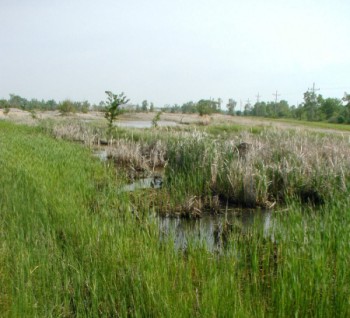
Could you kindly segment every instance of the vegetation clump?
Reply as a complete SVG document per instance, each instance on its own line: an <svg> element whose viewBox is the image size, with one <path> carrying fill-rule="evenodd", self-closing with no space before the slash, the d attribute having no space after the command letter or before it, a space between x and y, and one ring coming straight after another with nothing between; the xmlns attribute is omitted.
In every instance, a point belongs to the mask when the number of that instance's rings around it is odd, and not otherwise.
<svg viewBox="0 0 350 318"><path fill-rule="evenodd" d="M108 127L109 133L110 135L113 126L113 122L117 117L119 115L123 112L120 108L121 105L125 104L129 101L126 96L122 93L118 94L114 94L110 91L106 91L107 97L107 105L105 109L105 117L108 121Z"/></svg>

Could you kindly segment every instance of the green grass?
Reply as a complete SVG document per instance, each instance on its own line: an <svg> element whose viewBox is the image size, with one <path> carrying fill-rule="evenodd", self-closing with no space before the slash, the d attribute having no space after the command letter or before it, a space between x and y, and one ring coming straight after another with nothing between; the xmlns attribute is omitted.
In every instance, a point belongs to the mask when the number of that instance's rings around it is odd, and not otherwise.
<svg viewBox="0 0 350 318"><path fill-rule="evenodd" d="M80 145L54 139L44 134L37 128L21 126L0 122L0 295L0 312L3 317L222 317L283 317L287 316L346 317L350 315L349 263L350 245L350 204L348 194L338 197L316 210L288 199L286 212L275 213L273 234L265 233L261 224L256 223L247 234L235 229L228 234L227 248L217 255L190 243L185 251L177 251L171 238L160 242L157 223L147 197L141 192L132 204L128 194L118 194L117 188L123 181L117 170L110 169L91 156L91 152Z"/></svg>
<svg viewBox="0 0 350 318"><path fill-rule="evenodd" d="M263 120L269 122L277 122L275 123L282 122L292 124L298 126L308 127L315 128L326 129L342 131L350 131L350 125L346 124L340 124L324 122L316 122L312 121L300 120L288 118L277 118L279 119L271 118L260 118L258 119ZM251 117L253 119L257 117Z"/></svg>

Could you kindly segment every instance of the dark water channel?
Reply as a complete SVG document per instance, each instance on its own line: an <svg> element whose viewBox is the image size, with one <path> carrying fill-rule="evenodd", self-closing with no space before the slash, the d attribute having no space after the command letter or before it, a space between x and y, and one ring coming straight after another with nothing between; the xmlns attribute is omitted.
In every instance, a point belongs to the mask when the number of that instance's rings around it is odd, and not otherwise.
<svg viewBox="0 0 350 318"><path fill-rule="evenodd" d="M174 240L175 249L186 249L189 243L195 246L204 246L211 251L217 251L223 249L225 242L225 237L230 234L230 230L238 232L246 235L255 223L262 228L264 235L268 236L272 227L272 216L271 211L261 210L238 209L231 213L216 215L205 215L197 219L188 219L164 217L159 217L159 227L161 240L166 240L170 235Z"/></svg>

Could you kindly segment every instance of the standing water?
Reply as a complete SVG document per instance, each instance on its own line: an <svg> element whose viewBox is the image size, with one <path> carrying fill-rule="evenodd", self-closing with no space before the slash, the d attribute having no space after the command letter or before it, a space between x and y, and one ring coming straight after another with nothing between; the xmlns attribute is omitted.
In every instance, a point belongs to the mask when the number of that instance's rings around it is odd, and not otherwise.
<svg viewBox="0 0 350 318"><path fill-rule="evenodd" d="M240 213L230 213L226 215L205 215L198 219L187 219L164 217L159 219L159 227L161 235L161 239L163 240L170 236L174 238L174 244L177 249L186 249L190 241L193 244L200 246L205 245L210 251L221 250L223 245L222 237L230 233L224 233L225 229L225 226L229 225L232 230L239 231L243 234L246 234L256 221L263 226L263 232L267 235L272 227L271 211L255 210L236 210Z"/></svg>

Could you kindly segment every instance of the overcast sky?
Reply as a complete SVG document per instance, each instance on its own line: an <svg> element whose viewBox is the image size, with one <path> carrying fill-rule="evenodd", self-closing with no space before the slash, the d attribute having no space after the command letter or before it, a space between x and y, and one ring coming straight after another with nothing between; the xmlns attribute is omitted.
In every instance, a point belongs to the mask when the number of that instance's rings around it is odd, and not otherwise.
<svg viewBox="0 0 350 318"><path fill-rule="evenodd" d="M255 103L258 92L265 101L275 100L273 94L277 90L280 98L294 104L302 102L303 94L314 82L324 97L342 97L345 90L350 93L350 0L344 0L244 0L114 0L49 0L0 0L0 98L8 98L11 92L28 98L88 100L93 103L106 100L105 91L124 92L134 104L146 99L154 102L156 106L194 101L204 98L222 98L226 104L228 97L244 103L249 99Z"/></svg>

